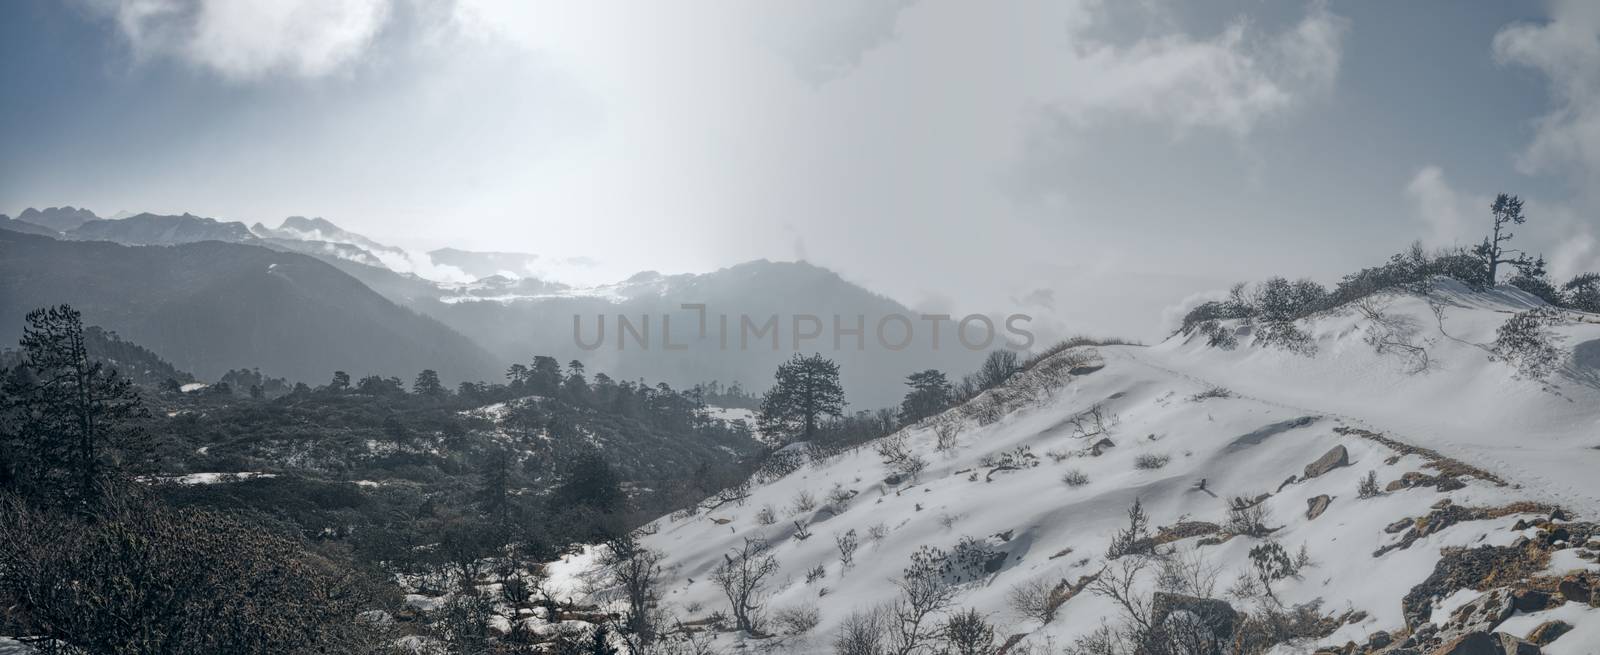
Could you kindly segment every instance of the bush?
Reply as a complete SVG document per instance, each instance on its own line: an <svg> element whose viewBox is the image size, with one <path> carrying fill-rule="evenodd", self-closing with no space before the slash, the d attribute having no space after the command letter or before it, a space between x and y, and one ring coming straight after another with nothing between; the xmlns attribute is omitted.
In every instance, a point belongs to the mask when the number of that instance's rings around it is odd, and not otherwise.
<svg viewBox="0 0 1600 655"><path fill-rule="evenodd" d="M1053 581L1043 578L1034 578L1026 580L1011 587L1007 595L1007 606L1018 615L1024 618L1039 621L1041 625L1047 625L1054 619L1060 607L1068 598L1064 592L1067 586L1065 580Z"/></svg>
<svg viewBox="0 0 1600 655"><path fill-rule="evenodd" d="M1253 502L1241 497L1234 497L1230 503L1230 507L1228 511L1228 529L1232 534L1256 537L1263 537L1272 531L1265 524L1267 514L1265 506L1260 502Z"/></svg>
<svg viewBox="0 0 1600 655"><path fill-rule="evenodd" d="M300 541L220 513L171 507L142 499L119 500L91 521L31 506L14 498L0 500L0 568L0 599L7 607L8 618L28 632L92 653L141 652L285 653L360 652L372 644L373 626L357 618L371 598L367 585L340 562L310 551Z"/></svg>
<svg viewBox="0 0 1600 655"><path fill-rule="evenodd" d="M1378 483L1375 471L1370 471L1360 482L1358 486L1358 497L1364 499L1373 498L1378 496L1382 493Z"/></svg>
<svg viewBox="0 0 1600 655"><path fill-rule="evenodd" d="M1068 486L1074 488L1085 486L1090 482L1089 478L1086 473L1078 469L1072 469L1063 474L1062 478L1062 482Z"/></svg>
<svg viewBox="0 0 1600 655"><path fill-rule="evenodd" d="M804 604L796 606L783 608L775 611L772 616L772 621L779 631L787 635L798 635L806 633L815 628L820 622L820 610L815 604Z"/></svg>
<svg viewBox="0 0 1600 655"><path fill-rule="evenodd" d="M1137 456L1135 462L1137 468L1145 470L1156 470L1164 467L1170 460L1170 456L1163 454L1144 453Z"/></svg>
<svg viewBox="0 0 1600 655"><path fill-rule="evenodd" d="M1516 314L1497 329L1497 337L1491 348L1491 360L1507 362L1516 367L1519 377L1537 380L1546 378L1560 366L1566 354L1556 347L1557 336L1547 330L1545 326L1556 325L1561 319L1560 311L1547 307L1541 307Z"/></svg>

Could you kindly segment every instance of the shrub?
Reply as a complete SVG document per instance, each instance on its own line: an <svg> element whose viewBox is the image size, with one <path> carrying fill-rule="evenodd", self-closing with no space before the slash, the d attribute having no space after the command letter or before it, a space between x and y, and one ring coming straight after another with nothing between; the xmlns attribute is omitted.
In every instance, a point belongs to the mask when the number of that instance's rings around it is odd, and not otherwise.
<svg viewBox="0 0 1600 655"><path fill-rule="evenodd" d="M794 514L803 513L814 510L817 506L817 502L815 496L808 490L802 489L796 493L791 502Z"/></svg>
<svg viewBox="0 0 1600 655"><path fill-rule="evenodd" d="M1382 493L1378 484L1376 473L1375 471L1369 471L1367 475L1361 480L1358 486L1358 497L1364 499L1373 498L1378 496Z"/></svg>
<svg viewBox="0 0 1600 655"><path fill-rule="evenodd" d="M365 651L371 644L371 626L358 618L370 597L367 585L344 564L308 550L302 542L218 512L175 508L144 499L116 500L92 520L31 506L13 497L0 499L0 589L9 622L85 652L108 653L134 652L301 653Z"/></svg>
<svg viewBox="0 0 1600 655"><path fill-rule="evenodd" d="M1565 353L1555 346L1558 337L1545 328L1562 320L1559 311L1548 307L1541 307L1516 314L1497 329L1497 337L1491 348L1491 360L1507 362L1516 367L1519 377L1538 380L1549 376L1564 361Z"/></svg>
<svg viewBox="0 0 1600 655"><path fill-rule="evenodd" d="M1011 587L1007 595L1007 606L1015 613L1024 618L1039 621L1041 625L1049 624L1055 617L1060 607L1067 599L1066 591L1066 580L1054 581L1044 578L1032 578L1019 583Z"/></svg>
<svg viewBox="0 0 1600 655"><path fill-rule="evenodd" d="M1202 402L1208 399L1222 399L1231 398L1234 394L1229 390L1223 387L1213 386L1205 390L1192 395L1189 399L1193 402Z"/></svg>
<svg viewBox="0 0 1600 655"><path fill-rule="evenodd" d="M1162 468L1170 461L1170 456L1163 454L1144 453L1137 456L1135 462L1137 468L1145 470L1154 470Z"/></svg>
<svg viewBox="0 0 1600 655"><path fill-rule="evenodd" d="M941 651L954 655L992 655L995 651L995 631L983 615L975 609L968 609L950 614L939 631L945 646Z"/></svg>
<svg viewBox="0 0 1600 655"><path fill-rule="evenodd" d="M1090 482L1089 477L1082 470L1076 469L1072 469L1063 474L1062 482L1068 486L1074 488L1085 486Z"/></svg>
<svg viewBox="0 0 1600 655"><path fill-rule="evenodd" d="M805 604L796 606L783 608L773 612L772 621L782 633L789 635L798 635L806 633L815 628L820 622L820 610L815 604Z"/></svg>
<svg viewBox="0 0 1600 655"><path fill-rule="evenodd" d="M1230 507L1228 511L1228 529L1232 534L1256 537L1262 537L1272 532L1265 524L1267 513L1264 503L1258 502L1253 502L1241 497L1234 497L1230 503Z"/></svg>
<svg viewBox="0 0 1600 655"><path fill-rule="evenodd" d="M758 512L756 516L756 520L759 525L768 526L775 524L777 521L777 516L775 508L770 503L762 507Z"/></svg>
<svg viewBox="0 0 1600 655"><path fill-rule="evenodd" d="M881 608L875 607L867 610L854 612L845 619L833 642L834 652L838 655L887 655L888 649L885 643L885 634L889 628L887 616Z"/></svg>

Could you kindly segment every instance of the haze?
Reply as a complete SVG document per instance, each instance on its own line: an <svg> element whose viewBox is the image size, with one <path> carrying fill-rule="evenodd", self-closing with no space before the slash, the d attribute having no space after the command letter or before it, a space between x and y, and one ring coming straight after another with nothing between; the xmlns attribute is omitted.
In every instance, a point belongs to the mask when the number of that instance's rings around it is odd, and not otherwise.
<svg viewBox="0 0 1600 655"><path fill-rule="evenodd" d="M0 6L0 77L9 98L0 110L0 212L72 204L100 212L187 213L275 225L287 215L320 216L380 240L409 247L523 251L562 261L565 282L608 282L643 269L698 273L757 258L809 260L925 311L1028 311L1065 330L1160 338L1163 311L1188 297L1273 273L1328 281L1420 240L1432 245L1473 244L1482 237L1490 196L1507 190L1529 201L1521 245L1550 259L1553 278L1600 267L1595 235L1600 155L1600 7L1581 2L1491 4L1075 2L539 3L478 0L320 0L259 3L165 0L66 2L25 0Z"/></svg>

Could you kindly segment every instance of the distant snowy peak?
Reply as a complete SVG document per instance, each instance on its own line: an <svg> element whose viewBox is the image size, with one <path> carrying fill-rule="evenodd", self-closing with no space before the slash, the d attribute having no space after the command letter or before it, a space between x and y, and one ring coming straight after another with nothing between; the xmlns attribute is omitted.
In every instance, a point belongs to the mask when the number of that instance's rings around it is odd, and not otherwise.
<svg viewBox="0 0 1600 655"><path fill-rule="evenodd" d="M48 228L57 232L67 232L75 229L87 222L100 219L92 211L70 206L46 208L42 210L30 207L24 210L15 220L21 221Z"/></svg>
<svg viewBox="0 0 1600 655"><path fill-rule="evenodd" d="M253 241L255 237L243 223L219 221L186 213L181 215L161 215L143 213L120 220L97 219L88 221L67 232L68 237L76 240L109 241L126 245L174 245L204 241L222 241L240 243Z"/></svg>
<svg viewBox="0 0 1600 655"><path fill-rule="evenodd" d="M270 228L261 223L253 225L250 230L260 237L276 240L280 246L314 255L339 259L384 268L397 273L414 275L434 283L458 284L471 282L477 278L456 267L436 264L427 254L416 253L399 247L383 244L361 234L346 230L321 217L289 216L276 228ZM315 244L311 246L296 246L292 243Z"/></svg>

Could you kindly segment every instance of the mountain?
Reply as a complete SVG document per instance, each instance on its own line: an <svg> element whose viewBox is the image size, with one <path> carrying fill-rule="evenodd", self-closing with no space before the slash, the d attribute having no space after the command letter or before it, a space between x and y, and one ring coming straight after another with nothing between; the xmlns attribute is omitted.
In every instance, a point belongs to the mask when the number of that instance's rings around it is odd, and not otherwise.
<svg viewBox="0 0 1600 655"><path fill-rule="evenodd" d="M66 206L48 208L41 210L31 207L24 210L16 219L44 227L59 232L68 232L90 221L100 220L91 210Z"/></svg>
<svg viewBox="0 0 1600 655"><path fill-rule="evenodd" d="M358 376L370 373L410 378L423 368L433 368L450 381L499 377L500 364L468 339L434 321L393 304L352 277L315 258L248 245L209 241L166 247L140 247L93 241L61 241L0 231L0 339L11 343L19 336L24 313L37 307L67 302L83 312L85 322L102 326L168 357L175 366L210 380L235 367L260 367L264 374L319 383L339 369Z"/></svg>
<svg viewBox="0 0 1600 655"><path fill-rule="evenodd" d="M175 367L156 353L135 343L123 339L114 332L109 332L98 326L89 326L84 329L85 348L92 359L118 371L119 375L137 384L153 387L161 385L169 379L183 384L195 381L192 375ZM21 362L21 350L6 348L0 350L0 368L14 367Z"/></svg>
<svg viewBox="0 0 1600 655"><path fill-rule="evenodd" d="M1237 342L1216 344L1197 330L1152 346L1076 347L1059 352L968 403L860 448L822 452L801 443L779 452L752 481L641 528L641 546L661 552L660 602L680 625L708 626L708 649L868 653L905 632L941 653L945 620L968 607L995 630L982 641L1019 652L1118 653L1143 652L1538 653L1537 638L1546 653L1589 653L1600 640L1600 486L1593 474L1600 462L1600 315L1550 311L1540 300L1509 287L1483 293L1443 280L1425 296L1391 292L1294 322L1308 339L1286 350L1265 323L1220 322ZM716 581L742 563L777 569L754 586L755 609L767 616L768 638L748 639L733 630L728 596ZM1543 318L1535 339L1551 346L1560 366L1546 379L1531 378L1504 338L1531 311ZM550 567L557 595L606 578L597 547ZM1418 359L1401 342L1425 349L1426 367Z"/></svg>
<svg viewBox="0 0 1600 655"><path fill-rule="evenodd" d="M842 380L852 411L896 404L904 393L904 376L921 369L938 368L957 375L973 370L985 353L959 346L948 322L938 349L919 314L888 298L871 292L829 270L807 263L758 260L703 274L664 275L646 271L617 284L578 289L531 279L490 278L471 285L448 287L436 299L414 300L407 305L460 331L502 358L523 360L531 353L549 354L564 362L574 358L612 372L620 379L646 378L683 386L714 380L741 382L747 388L759 390L769 385L776 365L796 353L821 352L841 364ZM905 316L918 331L904 350L886 349L877 342L876 325L887 316ZM650 346L641 348L631 335L619 346L619 316L648 333ZM820 336L794 344L796 320L805 331L811 328L808 316L820 322ZM752 335L772 319L776 330L741 341L744 318L750 319ZM836 315L844 331L864 326L861 338L843 334L837 349L834 342ZM707 331L701 336L699 310L682 308L686 304L704 305ZM890 340L900 338L899 323L890 320ZM683 345L681 350L668 347L661 334L669 326L672 346ZM575 325L588 347L578 345ZM596 344L604 320L603 340ZM726 330L719 322L727 315Z"/></svg>
<svg viewBox="0 0 1600 655"><path fill-rule="evenodd" d="M11 218L4 215L0 215L0 230L7 230L20 233L59 238L61 233L50 228Z"/></svg>
<svg viewBox="0 0 1600 655"><path fill-rule="evenodd" d="M269 228L258 222L251 228L254 233L261 236L312 242L324 242L354 246L382 258L386 257L406 259L410 256L402 249L382 244L362 235L348 231L321 217L309 218L301 216L290 216L283 221L278 228Z"/></svg>
<svg viewBox="0 0 1600 655"><path fill-rule="evenodd" d="M225 222L186 213L178 216L142 213L127 218L114 220L91 220L67 232L68 237L75 240L108 241L125 245L174 245L205 241L250 242L255 238L244 224L237 222Z"/></svg>
<svg viewBox="0 0 1600 655"><path fill-rule="evenodd" d="M453 248L443 248L430 251L426 254L436 265L449 266L460 270L472 277L478 279L496 276L511 278L519 278L537 276L540 260L537 255L511 252L481 252L461 250Z"/></svg>

